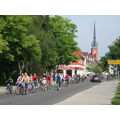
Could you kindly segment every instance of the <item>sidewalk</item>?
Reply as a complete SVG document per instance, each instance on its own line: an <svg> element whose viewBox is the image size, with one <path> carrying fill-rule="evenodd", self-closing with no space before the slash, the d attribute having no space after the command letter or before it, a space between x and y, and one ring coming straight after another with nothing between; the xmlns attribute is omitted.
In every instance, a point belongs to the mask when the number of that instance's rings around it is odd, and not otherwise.
<svg viewBox="0 0 120 120"><path fill-rule="evenodd" d="M78 92L80 93L74 95L63 101L56 104L57 105L110 105L113 97L114 97L114 95L116 91L117 85L118 87L118 82L120 81L116 80L112 81L114 80L110 81L106 81L101 83L100 84L93 87L82 92Z"/></svg>
<svg viewBox="0 0 120 120"><path fill-rule="evenodd" d="M6 87L0 87L0 94L5 93L6 93ZM13 86L13 90L15 90L15 87L17 86Z"/></svg>
<svg viewBox="0 0 120 120"><path fill-rule="evenodd" d="M6 91L6 87L0 87L0 94L5 92Z"/></svg>

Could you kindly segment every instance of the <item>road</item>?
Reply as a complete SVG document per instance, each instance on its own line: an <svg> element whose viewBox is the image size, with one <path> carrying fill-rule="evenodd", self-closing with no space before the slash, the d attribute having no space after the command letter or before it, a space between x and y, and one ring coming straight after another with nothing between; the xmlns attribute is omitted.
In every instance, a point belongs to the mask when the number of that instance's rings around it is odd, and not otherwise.
<svg viewBox="0 0 120 120"><path fill-rule="evenodd" d="M38 89L36 93L30 93L27 95L23 95L7 94L0 94L0 105L52 105L62 101L66 99L71 96L72 96L77 93L83 91L92 87L100 83L93 83L88 80L87 80L83 82L82 81L78 84L74 84L67 86L69 87L65 87L63 86L58 92L54 86L50 91L43 91L40 89Z"/></svg>

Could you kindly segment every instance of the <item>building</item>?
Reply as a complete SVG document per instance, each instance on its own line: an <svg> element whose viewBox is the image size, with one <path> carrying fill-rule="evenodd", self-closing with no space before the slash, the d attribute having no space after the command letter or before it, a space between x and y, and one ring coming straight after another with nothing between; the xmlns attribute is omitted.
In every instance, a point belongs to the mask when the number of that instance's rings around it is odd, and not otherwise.
<svg viewBox="0 0 120 120"><path fill-rule="evenodd" d="M93 37L93 41L91 45L92 46L91 50L92 56L94 56L95 59L98 60L98 44L96 40L96 35L95 22L94 25L94 30Z"/></svg>
<svg viewBox="0 0 120 120"><path fill-rule="evenodd" d="M78 55L79 57L80 58L75 61L77 62L72 62L68 65L59 65L58 70L58 72L63 73L64 77L67 73L68 74L71 76L75 75L73 74L78 74L82 75L84 74L88 74L88 73L87 69L86 69L88 65L92 64L96 64L96 63L98 60L98 44L96 40L96 35L95 22L94 25L94 29L93 36L93 40L91 44L91 53L85 52L80 52L80 51L72 53L75 55Z"/></svg>

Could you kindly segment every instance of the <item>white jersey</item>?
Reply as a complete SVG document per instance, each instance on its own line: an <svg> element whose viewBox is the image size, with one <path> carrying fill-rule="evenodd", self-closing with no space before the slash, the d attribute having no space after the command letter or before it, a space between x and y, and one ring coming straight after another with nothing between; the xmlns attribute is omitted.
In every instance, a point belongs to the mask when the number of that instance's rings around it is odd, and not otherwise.
<svg viewBox="0 0 120 120"><path fill-rule="evenodd" d="M46 78L43 78L43 79L42 83L45 84L47 83Z"/></svg>
<svg viewBox="0 0 120 120"><path fill-rule="evenodd" d="M45 80L43 80L42 83L45 84L48 82Z"/></svg>

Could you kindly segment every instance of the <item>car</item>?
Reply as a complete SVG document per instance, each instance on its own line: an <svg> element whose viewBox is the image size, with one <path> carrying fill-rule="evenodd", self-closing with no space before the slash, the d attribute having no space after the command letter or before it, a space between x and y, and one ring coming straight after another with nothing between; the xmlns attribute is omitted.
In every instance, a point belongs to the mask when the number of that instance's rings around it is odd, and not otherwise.
<svg viewBox="0 0 120 120"><path fill-rule="evenodd" d="M101 77L98 75L93 75L90 80L92 82L101 82Z"/></svg>

